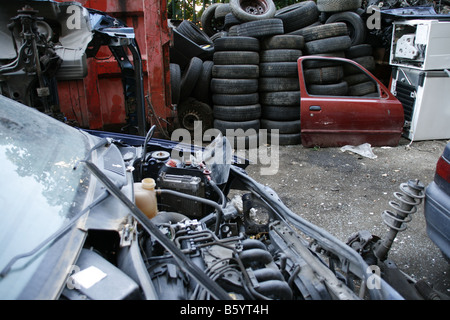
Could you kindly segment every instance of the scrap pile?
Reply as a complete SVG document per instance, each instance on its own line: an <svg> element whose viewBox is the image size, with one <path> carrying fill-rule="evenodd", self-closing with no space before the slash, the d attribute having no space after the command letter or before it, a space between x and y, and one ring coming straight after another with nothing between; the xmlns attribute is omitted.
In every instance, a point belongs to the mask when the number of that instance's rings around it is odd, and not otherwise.
<svg viewBox="0 0 450 320"><path fill-rule="evenodd" d="M354 60L370 71L376 68L371 44L366 43L367 27L362 17L361 0L332 0L302 1L277 10L272 0L257 0L246 2L230 0L230 3L214 3L205 10L201 17L201 28L194 23L186 20L173 29L201 49L191 57L185 53L183 59L173 59L171 64L172 86L172 101L178 108L180 126L193 132L195 121L202 121L203 132L212 127L219 129L225 136L227 129L242 129L247 148L249 141L258 140L258 130L268 129L270 144L271 130L278 129L279 145L300 144L300 95L297 60L301 56L310 55L344 57ZM314 94L355 95L361 96L373 94L375 90L373 83L366 83L341 66L312 61L305 72L308 89Z"/></svg>

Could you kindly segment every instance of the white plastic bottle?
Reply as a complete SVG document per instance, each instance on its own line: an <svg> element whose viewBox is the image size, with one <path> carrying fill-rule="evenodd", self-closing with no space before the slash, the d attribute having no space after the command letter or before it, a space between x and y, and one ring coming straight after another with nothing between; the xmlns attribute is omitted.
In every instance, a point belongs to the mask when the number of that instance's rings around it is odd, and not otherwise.
<svg viewBox="0 0 450 320"><path fill-rule="evenodd" d="M156 196L155 187L156 184L153 178L146 178L141 181L143 182L134 183L134 187L135 203L138 208L150 219L151 219L157 215L157 200Z"/></svg>

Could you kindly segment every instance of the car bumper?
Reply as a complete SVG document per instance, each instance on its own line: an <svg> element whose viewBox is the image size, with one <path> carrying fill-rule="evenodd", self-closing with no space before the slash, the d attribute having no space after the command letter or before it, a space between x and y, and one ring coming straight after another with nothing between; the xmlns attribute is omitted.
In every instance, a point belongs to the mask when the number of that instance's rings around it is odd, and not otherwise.
<svg viewBox="0 0 450 320"><path fill-rule="evenodd" d="M446 257L450 259L450 196L443 191L432 181L426 188L424 213L426 221L426 227L427 233L430 238L441 250Z"/></svg>

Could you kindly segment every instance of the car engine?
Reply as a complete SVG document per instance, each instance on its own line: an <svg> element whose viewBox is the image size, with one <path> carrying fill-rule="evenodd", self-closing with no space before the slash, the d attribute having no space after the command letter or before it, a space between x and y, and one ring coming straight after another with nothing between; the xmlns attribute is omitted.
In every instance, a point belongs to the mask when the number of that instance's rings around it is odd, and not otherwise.
<svg viewBox="0 0 450 320"><path fill-rule="evenodd" d="M210 300L383 300L420 299L423 294L418 292L418 282L412 283L385 255L399 228L393 225L389 214L385 220L392 230L382 239L363 231L350 238L349 243L342 242L323 229L305 220L286 207L274 191L250 178L244 169L248 164L245 159L234 158L231 162L224 161L224 155L230 154L228 140L220 135L207 147L180 146L175 143L152 138L151 128L142 145L142 140L130 142L105 138L96 144L106 174L90 161L84 161L87 168L101 183L98 190L114 196L105 204L96 206L86 220L87 240L75 264L80 271L69 277L68 287L62 292L62 299L85 299ZM135 201L130 186L146 179L154 180L153 194L157 204L157 213L148 217ZM83 275L94 276L95 267L103 271L96 285L86 288L70 281ZM420 187L412 182L403 188L403 193L415 198L420 197ZM102 152L105 143L110 148Z"/></svg>
<svg viewBox="0 0 450 320"><path fill-rule="evenodd" d="M293 292L286 279L289 275L284 270L283 256L276 253L276 249L269 245L267 234L269 221L267 212L262 208L257 206L251 193L237 194L231 199L227 199L222 190L211 178L212 173L204 163L189 159L185 161L171 158L166 150L151 151L145 164L144 175L155 179L157 191L159 189L158 205L162 210L151 221L165 235L205 274L236 299L293 299ZM144 258L149 274L160 299L166 300L211 299L209 293L179 268L173 256L148 234L143 234L141 239ZM217 225L214 210L220 206L222 222ZM217 204L213 208L211 201Z"/></svg>

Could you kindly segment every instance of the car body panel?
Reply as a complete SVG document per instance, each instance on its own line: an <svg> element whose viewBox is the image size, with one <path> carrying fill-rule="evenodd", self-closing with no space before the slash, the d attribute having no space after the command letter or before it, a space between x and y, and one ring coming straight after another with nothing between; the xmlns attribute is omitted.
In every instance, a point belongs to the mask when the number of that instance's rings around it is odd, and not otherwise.
<svg viewBox="0 0 450 320"><path fill-rule="evenodd" d="M426 227L427 233L430 238L441 250L446 257L450 259L450 197L433 181L426 189L425 206L424 213L425 211Z"/></svg>
<svg viewBox="0 0 450 320"><path fill-rule="evenodd" d="M333 60L352 64L360 68L371 80L375 82L378 89L378 97L372 97L313 95L308 93L307 84L303 72L303 61L310 59L320 59L324 61L329 58L310 56L312 57L301 57L298 62L298 67L300 78L301 103L300 107L302 146L307 147L336 147L346 145L358 145L364 143L369 143L373 146L396 146L400 139L404 123L403 106L379 80L363 67L351 60L340 58L333 58Z"/></svg>
<svg viewBox="0 0 450 320"><path fill-rule="evenodd" d="M440 249L446 257L448 259L450 259L450 178L450 142L444 150L442 155L438 161L436 168L436 173L434 179L427 187L425 193L424 213L427 225L426 227L427 233L430 238Z"/></svg>

